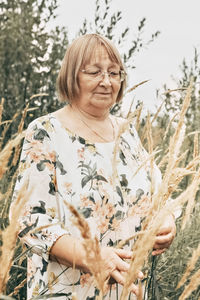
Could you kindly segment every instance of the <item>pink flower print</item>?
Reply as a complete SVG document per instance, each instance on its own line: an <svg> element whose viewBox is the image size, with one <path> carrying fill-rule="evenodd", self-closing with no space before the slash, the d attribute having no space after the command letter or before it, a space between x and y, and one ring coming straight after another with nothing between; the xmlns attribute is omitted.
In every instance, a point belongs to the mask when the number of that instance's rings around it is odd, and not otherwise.
<svg viewBox="0 0 200 300"><path fill-rule="evenodd" d="M29 130L26 132L26 135L25 139L30 142L33 138L34 132L33 130Z"/></svg>
<svg viewBox="0 0 200 300"><path fill-rule="evenodd" d="M53 164L48 162L45 162L45 166L47 167L50 172L53 172L55 168Z"/></svg>
<svg viewBox="0 0 200 300"><path fill-rule="evenodd" d="M27 260L28 264L27 274L28 273L27 275L29 279L30 278L35 275L36 271L36 267L32 260L28 257L28 262Z"/></svg>
<svg viewBox="0 0 200 300"><path fill-rule="evenodd" d="M94 204L93 213L94 217L98 217L100 213L101 209L101 202L103 202L99 200L95 202L97 203Z"/></svg>
<svg viewBox="0 0 200 300"><path fill-rule="evenodd" d="M140 216L141 218L147 216L147 214L148 214L152 204L151 205L151 200L149 196L145 195L143 195L139 201L129 209L129 211L128 215L131 216Z"/></svg>
<svg viewBox="0 0 200 300"><path fill-rule="evenodd" d="M92 276L88 273L84 274L83 273L80 277L80 281L81 287L85 287L83 286L87 285L91 284L92 280Z"/></svg>
<svg viewBox="0 0 200 300"><path fill-rule="evenodd" d="M64 185L64 187L68 194L70 194L72 191L72 183L70 182L66 182L62 185Z"/></svg>
<svg viewBox="0 0 200 300"><path fill-rule="evenodd" d="M39 163L43 158L44 160L44 156L43 151L41 146L43 145L38 141L34 141L36 140L32 141L32 142L28 144L26 152L26 155L30 157L30 160L36 163Z"/></svg>
<svg viewBox="0 0 200 300"><path fill-rule="evenodd" d="M107 217L110 218L115 214L115 208L111 203L107 203L106 205L106 209Z"/></svg>
<svg viewBox="0 0 200 300"><path fill-rule="evenodd" d="M84 149L82 146L82 148L77 150L78 158L80 160L84 160L85 156L84 158Z"/></svg>
<svg viewBox="0 0 200 300"><path fill-rule="evenodd" d="M98 174L104 176L105 177L104 171L101 167L98 171Z"/></svg>
<svg viewBox="0 0 200 300"><path fill-rule="evenodd" d="M100 222L99 223L98 228L101 234L103 234L108 230L109 220L110 219L103 218L99 218Z"/></svg>
<svg viewBox="0 0 200 300"><path fill-rule="evenodd" d="M112 226L112 230L114 230L114 231L118 229L119 229L120 221L115 218L113 218L111 226Z"/></svg>
<svg viewBox="0 0 200 300"><path fill-rule="evenodd" d="M83 208L84 207L88 207L93 205L93 202L91 201L90 200L86 195L80 195L81 205L79 205Z"/></svg>
<svg viewBox="0 0 200 300"><path fill-rule="evenodd" d="M50 162L55 162L55 158L56 156L55 151L51 151L53 152L47 152L45 155L45 159L52 161Z"/></svg>

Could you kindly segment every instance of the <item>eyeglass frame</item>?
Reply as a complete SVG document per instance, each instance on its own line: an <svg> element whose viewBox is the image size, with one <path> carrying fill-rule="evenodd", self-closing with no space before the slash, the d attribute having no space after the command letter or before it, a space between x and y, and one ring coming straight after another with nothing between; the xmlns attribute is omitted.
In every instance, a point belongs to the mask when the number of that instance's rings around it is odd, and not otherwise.
<svg viewBox="0 0 200 300"><path fill-rule="evenodd" d="M96 79L94 76L93 80L96 81L101 81L104 77L102 76L105 76L107 74L109 78L109 80L115 79L114 80L116 79L112 78L110 73L112 73L112 71L108 72L110 71L103 71L100 69L98 70L102 72L98 75L97 75ZM120 69L119 72L120 78L119 82L123 82L125 79L126 75L127 75L125 71ZM87 73L87 70L83 69L80 70L80 71L85 74L89 76L92 74ZM99 80L98 78L99 75Z"/></svg>

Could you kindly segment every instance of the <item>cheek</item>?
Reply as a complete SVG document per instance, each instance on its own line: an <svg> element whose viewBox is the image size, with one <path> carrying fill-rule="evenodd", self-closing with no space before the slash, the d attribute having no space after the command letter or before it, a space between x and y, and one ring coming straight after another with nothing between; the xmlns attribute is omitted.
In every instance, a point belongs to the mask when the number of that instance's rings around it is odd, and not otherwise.
<svg viewBox="0 0 200 300"><path fill-rule="evenodd" d="M117 85L114 87L114 91L116 95L117 96L121 88L121 85Z"/></svg>

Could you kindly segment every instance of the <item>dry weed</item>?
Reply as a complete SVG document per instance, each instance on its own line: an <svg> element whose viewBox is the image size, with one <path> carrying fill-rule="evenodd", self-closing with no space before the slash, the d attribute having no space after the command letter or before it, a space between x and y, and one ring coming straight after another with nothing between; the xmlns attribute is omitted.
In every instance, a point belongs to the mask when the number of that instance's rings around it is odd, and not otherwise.
<svg viewBox="0 0 200 300"><path fill-rule="evenodd" d="M1 268L0 271L0 293L3 293L5 289L6 284L9 277L9 271L12 264L13 254L14 256L14 251L17 239L17 235L19 230L19 225L18 221L19 217L20 216L28 197L29 197L31 192L27 193L27 184L26 182L20 191L16 200L13 204L12 208L11 213L10 223L4 231L1 231L2 243L0 261Z"/></svg>

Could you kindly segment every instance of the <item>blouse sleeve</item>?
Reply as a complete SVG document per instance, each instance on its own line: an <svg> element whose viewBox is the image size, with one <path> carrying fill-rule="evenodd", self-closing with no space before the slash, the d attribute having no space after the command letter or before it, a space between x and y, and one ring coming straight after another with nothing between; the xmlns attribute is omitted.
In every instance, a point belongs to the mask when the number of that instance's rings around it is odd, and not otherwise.
<svg viewBox="0 0 200 300"><path fill-rule="evenodd" d="M45 122L35 120L30 124L27 130L23 146L19 168L19 172L14 193L14 200L26 181L28 186L27 191L31 193L28 198L23 212L20 218L20 229L19 236L30 250L39 255L41 255L47 262L49 258L49 252L52 246L58 238L65 234L69 233L62 225L59 215L59 209L57 203L56 166L59 165L60 170L64 173L61 162L59 162L55 150L54 152L52 133L54 129L50 126L45 126Z"/></svg>

